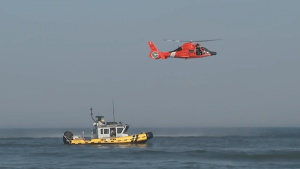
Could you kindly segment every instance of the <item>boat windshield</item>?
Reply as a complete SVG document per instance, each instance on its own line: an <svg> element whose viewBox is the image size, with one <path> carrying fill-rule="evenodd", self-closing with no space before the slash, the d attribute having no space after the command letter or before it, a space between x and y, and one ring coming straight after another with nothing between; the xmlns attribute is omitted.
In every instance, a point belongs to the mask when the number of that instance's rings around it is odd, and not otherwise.
<svg viewBox="0 0 300 169"><path fill-rule="evenodd" d="M123 133L126 134L129 127L130 126L126 126L126 127Z"/></svg>
<svg viewBox="0 0 300 169"><path fill-rule="evenodd" d="M117 132L118 134L122 133L123 129L124 128L117 128Z"/></svg>

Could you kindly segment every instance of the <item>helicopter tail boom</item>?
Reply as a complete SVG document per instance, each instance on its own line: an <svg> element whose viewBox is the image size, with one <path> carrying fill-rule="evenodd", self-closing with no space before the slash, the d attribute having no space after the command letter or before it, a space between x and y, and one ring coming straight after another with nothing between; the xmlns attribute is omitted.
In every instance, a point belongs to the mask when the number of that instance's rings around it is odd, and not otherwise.
<svg viewBox="0 0 300 169"><path fill-rule="evenodd" d="M150 41L149 43L148 41L148 44L150 48L150 52L149 57L152 59L166 59L163 53L158 50L154 44L154 43Z"/></svg>

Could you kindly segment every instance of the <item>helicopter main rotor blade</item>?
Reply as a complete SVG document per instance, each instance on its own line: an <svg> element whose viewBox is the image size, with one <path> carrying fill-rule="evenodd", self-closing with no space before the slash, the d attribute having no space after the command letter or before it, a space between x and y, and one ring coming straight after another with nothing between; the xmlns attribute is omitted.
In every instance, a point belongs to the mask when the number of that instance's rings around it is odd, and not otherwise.
<svg viewBox="0 0 300 169"><path fill-rule="evenodd" d="M180 40L173 40L163 39L166 41L170 41L179 42L183 42Z"/></svg>
<svg viewBox="0 0 300 169"><path fill-rule="evenodd" d="M192 41L195 42L201 42L212 41L223 40L221 39L214 39L210 40L204 40Z"/></svg>
<svg viewBox="0 0 300 169"><path fill-rule="evenodd" d="M201 42L212 41L221 40L223 39L219 39L205 40L187 40L189 41L185 40L171 40L165 39L163 40L168 41L181 42Z"/></svg>

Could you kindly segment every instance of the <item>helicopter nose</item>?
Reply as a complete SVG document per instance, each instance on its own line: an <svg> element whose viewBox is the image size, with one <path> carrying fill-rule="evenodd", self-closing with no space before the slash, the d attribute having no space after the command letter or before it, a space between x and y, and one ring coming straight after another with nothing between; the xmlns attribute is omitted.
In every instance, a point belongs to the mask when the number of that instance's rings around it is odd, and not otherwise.
<svg viewBox="0 0 300 169"><path fill-rule="evenodd" d="M211 51L210 54L212 55L216 55L218 53L216 52Z"/></svg>

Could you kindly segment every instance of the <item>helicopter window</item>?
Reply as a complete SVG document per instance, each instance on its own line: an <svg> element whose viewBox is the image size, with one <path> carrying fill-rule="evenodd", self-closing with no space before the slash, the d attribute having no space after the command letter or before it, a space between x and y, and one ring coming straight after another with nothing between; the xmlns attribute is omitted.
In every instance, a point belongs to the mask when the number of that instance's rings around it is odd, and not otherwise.
<svg viewBox="0 0 300 169"><path fill-rule="evenodd" d="M182 50L182 47L179 47L174 50L169 52L173 52L180 51Z"/></svg>
<svg viewBox="0 0 300 169"><path fill-rule="evenodd" d="M177 47L179 48L175 49L175 51L179 51L183 49L181 47Z"/></svg>
<svg viewBox="0 0 300 169"><path fill-rule="evenodd" d="M117 134L122 133L123 129L124 128L117 128L117 133L119 133Z"/></svg>
<svg viewBox="0 0 300 169"><path fill-rule="evenodd" d="M109 134L109 129L104 129L104 134Z"/></svg>
<svg viewBox="0 0 300 169"><path fill-rule="evenodd" d="M194 50L189 50L189 53L194 53Z"/></svg>
<svg viewBox="0 0 300 169"><path fill-rule="evenodd" d="M103 133L103 129L100 129L101 133L102 135Z"/></svg>

